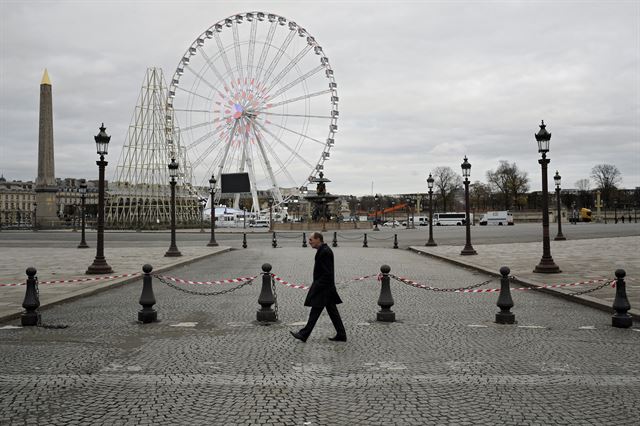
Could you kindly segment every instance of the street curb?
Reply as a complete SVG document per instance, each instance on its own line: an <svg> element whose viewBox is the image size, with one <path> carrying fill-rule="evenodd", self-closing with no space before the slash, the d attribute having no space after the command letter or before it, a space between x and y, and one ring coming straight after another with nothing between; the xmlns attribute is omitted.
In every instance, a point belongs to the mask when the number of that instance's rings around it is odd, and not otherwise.
<svg viewBox="0 0 640 426"><path fill-rule="evenodd" d="M118 280L118 279L92 288L81 291L69 296L60 296L44 303L39 306L38 310L42 311L54 306L93 295L112 289L121 287L132 282L142 279L143 274ZM153 270L153 274L167 271L174 268L190 264L203 259L227 252L232 251L232 247L225 247L220 250L215 252L202 255L183 261L179 261ZM8 314L0 317L0 323L20 318L23 312Z"/></svg>
<svg viewBox="0 0 640 426"><path fill-rule="evenodd" d="M521 284L526 287L539 289L537 291L565 299L575 303L587 306L612 314L613 310L612 306L606 304L599 299L589 296L582 295L576 296L551 288L540 288L540 284L525 279L513 277L513 281ZM407 248L417 254L431 257L451 263L460 266L473 269L497 277L501 277L500 273L477 265L468 264L462 261L445 256L421 251L413 247ZM640 321L640 310L634 309L630 309L628 312L634 321Z"/></svg>

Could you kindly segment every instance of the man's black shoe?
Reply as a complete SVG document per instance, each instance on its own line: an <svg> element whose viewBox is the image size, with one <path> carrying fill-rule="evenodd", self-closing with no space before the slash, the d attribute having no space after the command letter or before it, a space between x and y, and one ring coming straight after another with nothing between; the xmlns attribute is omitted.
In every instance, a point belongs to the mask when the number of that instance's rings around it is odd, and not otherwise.
<svg viewBox="0 0 640 426"><path fill-rule="evenodd" d="M297 332L290 331L291 335L295 338L303 342L306 342L307 338L303 337L302 335Z"/></svg>
<svg viewBox="0 0 640 426"><path fill-rule="evenodd" d="M347 337L345 336L337 336L333 337L330 337L329 340L332 341L345 342L347 341Z"/></svg>

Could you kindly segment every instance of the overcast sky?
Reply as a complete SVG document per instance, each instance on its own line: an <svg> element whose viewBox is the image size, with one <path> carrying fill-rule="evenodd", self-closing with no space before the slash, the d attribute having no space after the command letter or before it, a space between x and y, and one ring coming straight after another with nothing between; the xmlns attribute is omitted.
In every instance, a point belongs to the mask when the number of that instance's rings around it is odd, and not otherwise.
<svg viewBox="0 0 640 426"><path fill-rule="evenodd" d="M320 42L334 69L340 97L339 133L324 173L333 181L326 188L331 192L364 195L373 192L390 193L424 192L429 171L438 166L449 166L458 173L464 155L470 157L472 180L486 181L486 170L496 169L500 159L515 163L529 174L532 190L541 189L540 167L534 135L542 118L552 134L550 176L559 169L565 188L574 187L577 180L588 177L594 164L609 163L621 170L624 188L640 187L640 1L334 1L92 1L58 1L0 0L0 172L8 179L35 180L37 170L39 86L44 68L48 68L53 88L55 156L56 177L97 177L94 137L103 121L111 137L107 178L112 179L147 67L160 67L169 79L187 47L208 27L227 16L252 10L277 13L304 26Z"/></svg>

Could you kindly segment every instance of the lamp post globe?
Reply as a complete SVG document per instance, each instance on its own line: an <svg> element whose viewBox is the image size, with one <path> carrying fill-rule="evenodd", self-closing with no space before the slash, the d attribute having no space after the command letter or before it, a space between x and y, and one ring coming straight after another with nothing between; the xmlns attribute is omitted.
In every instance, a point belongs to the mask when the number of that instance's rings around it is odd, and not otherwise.
<svg viewBox="0 0 640 426"><path fill-rule="evenodd" d="M555 183L556 190L557 211L557 215L558 231L556 237L553 239L556 241L561 241L566 240L562 232L561 223L561 201L560 197L561 187L561 177L557 170L553 178Z"/></svg>
<svg viewBox="0 0 640 426"><path fill-rule="evenodd" d="M215 238L215 222L216 218L215 213L215 201L214 201L216 189L216 184L217 182L214 176L212 175L208 182L209 182L210 200L210 217L211 221L210 232L210 240L206 246L219 246Z"/></svg>
<svg viewBox="0 0 640 426"><path fill-rule="evenodd" d="M85 181L82 181L79 186L79 192L81 196L81 240L77 248L89 248L86 242L85 235L85 228L86 230L85 220L86 212L85 214L86 199L87 185Z"/></svg>
<svg viewBox="0 0 640 426"><path fill-rule="evenodd" d="M437 246L437 244L433 238L433 200L432 196L433 196L434 179L430 173L427 179L428 190L429 198L429 237L427 242L424 246Z"/></svg>
<svg viewBox="0 0 640 426"><path fill-rule="evenodd" d="M176 199L175 195L176 179L178 175L179 164L175 160L173 157L171 161L168 166L170 179L171 195L170 209L171 217L171 241L170 246L164 256L167 257L178 257L182 256L181 252L178 249L176 243Z"/></svg>
<svg viewBox="0 0 640 426"><path fill-rule="evenodd" d="M106 133L106 129L103 122L97 135L93 137L96 144L96 151L100 158L96 163L99 168L98 202L97 223L97 234L96 255L93 262L87 269L86 274L108 274L113 272L104 255L104 226L105 204L105 169L108 162L104 160L108 152L108 145L110 141L110 136Z"/></svg>
<svg viewBox="0 0 640 426"><path fill-rule="evenodd" d="M551 255L549 231L549 223L548 190L547 169L550 162L546 155L549 150L551 135L547 130L543 120L542 120L539 131L534 135L538 145L538 150L542 158L537 161L541 164L542 186L542 205L543 247L543 254L539 264L535 267L533 272L538 273L561 273L560 269L555 263Z"/></svg>
<svg viewBox="0 0 640 426"><path fill-rule="evenodd" d="M465 246L461 252L461 255L476 255L477 253L473 247L471 243L470 228L470 224L471 220L470 215L469 180L470 175L471 165L468 161L467 157L465 156L462 165L461 163L462 173L464 178L465 194L465 213L466 241Z"/></svg>

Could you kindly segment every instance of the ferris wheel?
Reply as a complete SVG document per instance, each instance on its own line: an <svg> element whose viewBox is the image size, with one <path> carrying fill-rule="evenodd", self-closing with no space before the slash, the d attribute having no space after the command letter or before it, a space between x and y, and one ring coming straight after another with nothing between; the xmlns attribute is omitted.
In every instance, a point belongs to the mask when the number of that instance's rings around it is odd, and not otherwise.
<svg viewBox="0 0 640 426"><path fill-rule="evenodd" d="M283 203L297 190L304 190L322 168L334 145L338 116L338 93L333 71L323 49L312 35L300 25L274 13L249 12L231 16L216 23L197 37L180 60L169 85L166 109L167 140L179 151L185 150L191 169L186 179L204 188L212 175L219 182L222 173L249 173L253 210L258 210L258 191L269 191L276 205ZM237 195L234 204L239 204Z"/></svg>

